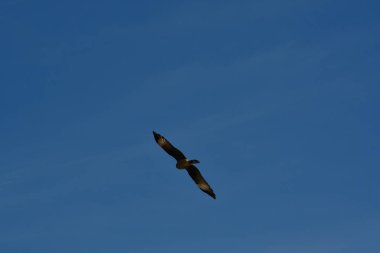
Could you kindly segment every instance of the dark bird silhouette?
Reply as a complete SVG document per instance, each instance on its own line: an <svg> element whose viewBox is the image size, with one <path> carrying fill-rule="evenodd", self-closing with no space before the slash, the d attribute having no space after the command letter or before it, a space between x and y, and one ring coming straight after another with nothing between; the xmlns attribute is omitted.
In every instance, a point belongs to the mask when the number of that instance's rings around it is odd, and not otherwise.
<svg viewBox="0 0 380 253"><path fill-rule="evenodd" d="M169 155L176 159L177 163L176 164L176 169L186 169L188 173L201 190L209 195L216 200L216 196L211 187L203 177L197 167L193 165L200 162L197 160L191 160L187 159L185 155L179 150L172 145L166 138L159 134L153 131L153 134L156 141Z"/></svg>

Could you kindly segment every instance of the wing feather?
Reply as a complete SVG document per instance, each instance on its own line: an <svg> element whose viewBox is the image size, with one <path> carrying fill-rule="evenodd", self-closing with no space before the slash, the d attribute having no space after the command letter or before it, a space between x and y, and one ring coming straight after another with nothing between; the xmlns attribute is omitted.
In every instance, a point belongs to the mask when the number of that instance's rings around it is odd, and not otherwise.
<svg viewBox="0 0 380 253"><path fill-rule="evenodd" d="M209 195L213 198L216 199L216 196L212 189L205 179L204 179L199 170L199 169L193 165L186 169L188 173L201 190Z"/></svg>
<svg viewBox="0 0 380 253"><path fill-rule="evenodd" d="M172 145L166 138L159 134L153 131L154 137L156 141L167 153L178 161L185 159L186 159L185 155L179 150Z"/></svg>

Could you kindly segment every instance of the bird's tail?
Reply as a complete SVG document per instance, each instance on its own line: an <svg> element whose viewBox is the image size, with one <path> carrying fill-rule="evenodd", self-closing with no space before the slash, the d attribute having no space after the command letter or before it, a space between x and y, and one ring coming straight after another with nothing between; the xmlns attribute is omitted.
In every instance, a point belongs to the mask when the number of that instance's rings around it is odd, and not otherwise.
<svg viewBox="0 0 380 253"><path fill-rule="evenodd" d="M195 164L200 163L199 160L190 160L189 163L191 164Z"/></svg>

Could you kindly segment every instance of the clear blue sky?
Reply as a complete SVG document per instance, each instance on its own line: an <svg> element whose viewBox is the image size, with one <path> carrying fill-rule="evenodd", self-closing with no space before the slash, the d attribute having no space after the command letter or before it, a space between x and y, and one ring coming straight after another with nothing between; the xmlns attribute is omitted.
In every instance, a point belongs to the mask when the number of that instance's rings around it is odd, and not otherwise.
<svg viewBox="0 0 380 253"><path fill-rule="evenodd" d="M0 0L0 251L6 253L69 253L228 252L293 253L380 252L380 62L380 1L295 0L213 1L47 1ZM185 172L176 170L174 160L163 152L153 140L152 130L161 133L191 158L200 160L199 168L217 193L217 200L212 199L198 189Z"/></svg>

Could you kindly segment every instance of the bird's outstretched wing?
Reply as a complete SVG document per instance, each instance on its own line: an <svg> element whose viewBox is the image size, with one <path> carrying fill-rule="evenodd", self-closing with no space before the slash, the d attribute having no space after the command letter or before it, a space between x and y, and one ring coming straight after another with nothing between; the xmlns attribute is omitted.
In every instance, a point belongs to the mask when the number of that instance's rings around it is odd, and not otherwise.
<svg viewBox="0 0 380 253"><path fill-rule="evenodd" d="M168 140L161 135L153 131L154 137L156 141L169 155L173 157L178 161L185 159L186 159L185 155L179 150L172 145Z"/></svg>
<svg viewBox="0 0 380 253"><path fill-rule="evenodd" d="M198 186L201 190L209 195L213 198L216 199L216 196L212 189L205 179L203 177L198 169L193 165L186 169L188 173Z"/></svg>

